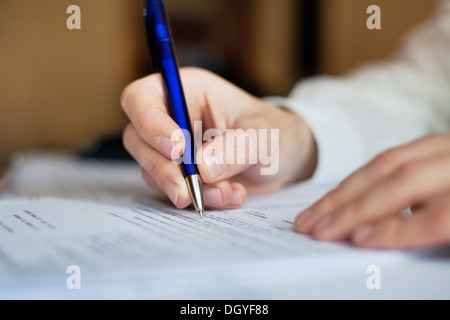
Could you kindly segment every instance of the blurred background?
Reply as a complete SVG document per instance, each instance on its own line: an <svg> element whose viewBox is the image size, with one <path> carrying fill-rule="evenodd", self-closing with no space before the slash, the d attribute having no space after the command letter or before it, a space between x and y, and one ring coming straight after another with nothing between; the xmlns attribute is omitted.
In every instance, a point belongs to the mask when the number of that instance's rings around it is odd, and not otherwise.
<svg viewBox="0 0 450 320"><path fill-rule="evenodd" d="M100 139L120 137L127 120L120 106L120 93L129 82L153 72L146 41L142 12L144 0L0 0L0 152L29 149L63 149L84 150ZM199 66L217 73L257 96L286 95L297 80L317 74L342 74L364 62L386 58L393 52L404 32L433 13L437 1L431 0L165 0L166 5L181 66ZM380 6L382 30L370 30L366 28L367 7L373 4ZM70 30L66 27L67 9L71 4L81 7L81 30Z"/></svg>

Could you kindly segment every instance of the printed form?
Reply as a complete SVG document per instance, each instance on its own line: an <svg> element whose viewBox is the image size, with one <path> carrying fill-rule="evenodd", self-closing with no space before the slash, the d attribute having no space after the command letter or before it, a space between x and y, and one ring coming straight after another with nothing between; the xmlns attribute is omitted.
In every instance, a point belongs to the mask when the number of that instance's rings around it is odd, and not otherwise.
<svg viewBox="0 0 450 320"><path fill-rule="evenodd" d="M31 157L17 173L10 190L0 202L0 298L162 298L293 298L302 296L314 297L313 293L302 290L293 284L302 283L304 289L317 279L324 283L349 277L364 288L367 276L366 269L371 264L390 266L416 258L404 252L384 252L354 248L346 243L321 242L294 232L293 221L300 211L322 195L330 187L322 186L300 185L287 188L273 195L250 197L243 208L231 210L207 211L202 219L193 209L178 210L158 193L150 191L143 182L138 165L109 162L81 161L69 156L43 154ZM82 277L80 290L69 290L66 282L70 275L70 266L76 266Z"/></svg>

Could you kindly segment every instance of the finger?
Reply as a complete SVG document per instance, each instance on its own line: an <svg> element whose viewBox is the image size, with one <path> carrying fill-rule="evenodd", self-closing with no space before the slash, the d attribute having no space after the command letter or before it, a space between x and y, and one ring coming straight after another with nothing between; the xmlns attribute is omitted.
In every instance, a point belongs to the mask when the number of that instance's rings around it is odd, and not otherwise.
<svg viewBox="0 0 450 320"><path fill-rule="evenodd" d="M418 140L408 145L394 148L383 153L368 164L358 170L347 178L335 189L329 192L311 207L304 210L296 219L296 229L300 232L307 233L311 231L312 226L330 212L335 209L367 192L367 190L395 171L401 166L410 162L424 160L431 157L442 155L450 151L450 134L442 134L428 137Z"/></svg>
<svg viewBox="0 0 450 320"><path fill-rule="evenodd" d="M128 151L136 160L146 172L148 176L146 181L150 181L149 176L153 179L161 190L165 192L176 207L181 208L188 206L191 202L187 187L182 174L180 167L162 155L145 142L137 133L132 125L128 125L125 130L123 135L124 145Z"/></svg>
<svg viewBox="0 0 450 320"><path fill-rule="evenodd" d="M232 209L241 207L245 203L247 194L245 187L239 183L231 183L227 181L222 181L215 184L205 185L203 190L204 194L205 206L209 209ZM159 186L154 178L149 175L145 170L142 170L142 174L145 181L150 187L159 190Z"/></svg>
<svg viewBox="0 0 450 320"><path fill-rule="evenodd" d="M232 209L241 207L245 202L247 197L247 193L246 189L241 183L231 182L230 184L232 189L232 193L230 201L226 206L225 208L228 209Z"/></svg>
<svg viewBox="0 0 450 320"><path fill-rule="evenodd" d="M257 163L256 146L256 137L253 135L246 135L243 130L235 131L230 130L223 134L218 130L214 136L214 139L203 144L197 154L197 165L200 173L203 179L206 183L212 183L227 179L242 172Z"/></svg>
<svg viewBox="0 0 450 320"><path fill-rule="evenodd" d="M203 190L204 194L205 205L210 209L231 209L241 207L244 203L246 199L246 193L245 189L241 184L235 183L231 183L228 181L221 181L214 184L205 185Z"/></svg>
<svg viewBox="0 0 450 320"><path fill-rule="evenodd" d="M215 184L209 185L205 185L203 190L204 194L205 206L209 209L232 209L241 207L245 203L247 194L245 187L239 183L231 183L227 181L222 181ZM142 170L142 175L145 181L151 188L159 190L159 186L155 179L151 176L144 170Z"/></svg>
<svg viewBox="0 0 450 320"><path fill-rule="evenodd" d="M142 170L142 176L147 185L153 189L160 190L160 188L158 184L155 179L151 176L143 169Z"/></svg>
<svg viewBox="0 0 450 320"><path fill-rule="evenodd" d="M346 238L351 231L363 224L390 215L396 214L408 207L415 204L424 202L429 199L436 197L450 189L450 154L433 159L411 163L402 167L393 174L385 178L358 198L351 201L335 209L333 213L327 215L313 227L312 232L316 238L326 240L340 240Z"/></svg>
<svg viewBox="0 0 450 320"><path fill-rule="evenodd" d="M340 184L338 192L338 197L342 203L354 198L363 193L374 184L393 172L406 163L424 160L442 155L450 152L450 134L443 134L441 135L435 135L423 138L406 145L390 149L378 156L368 164L348 177Z"/></svg>
<svg viewBox="0 0 450 320"><path fill-rule="evenodd" d="M446 200L445 202L441 202L436 205L426 207L419 211L415 215L407 217L389 217L375 223L363 226L352 233L351 239L356 246L383 249L414 249L438 245L445 244L450 242L450 201Z"/></svg>
<svg viewBox="0 0 450 320"><path fill-rule="evenodd" d="M170 159L172 158L172 152L174 145L172 138L172 134L180 128L171 117L168 112L166 99L164 93L162 80L160 74L155 74L136 81L126 87L122 94L121 103L124 110L140 137L148 144Z"/></svg>
<svg viewBox="0 0 450 320"><path fill-rule="evenodd" d="M271 183L262 183L259 181L255 181L246 177L251 174L249 173L245 172L240 175L236 175L230 178L229 181L236 182L245 185L245 189L247 194L252 195L256 195L267 194L275 192L282 188L283 184L284 185L282 181L275 181Z"/></svg>
<svg viewBox="0 0 450 320"><path fill-rule="evenodd" d="M250 180L262 183L274 181L279 170L279 137L278 130L273 130L267 120L258 115L250 115L244 117L234 125L238 129L228 129L223 132L212 129L205 131L204 138L206 141L198 151L197 156L197 164L202 177L207 183L211 183L232 177L245 171L245 177Z"/></svg>
<svg viewBox="0 0 450 320"><path fill-rule="evenodd" d="M144 179L149 186L154 188L163 190L177 207L182 208L190 204L190 198L183 194L185 186L184 179L180 179L181 173L178 167L169 160L163 157L156 152L149 146L138 136L133 127L130 124L125 131L124 136L125 146L143 168L143 175ZM211 209L215 209L224 208L228 209L241 207L246 199L246 189L239 183L231 183L227 181L222 181L211 185L204 185L204 190L205 204ZM173 174L177 172L180 173L175 176Z"/></svg>

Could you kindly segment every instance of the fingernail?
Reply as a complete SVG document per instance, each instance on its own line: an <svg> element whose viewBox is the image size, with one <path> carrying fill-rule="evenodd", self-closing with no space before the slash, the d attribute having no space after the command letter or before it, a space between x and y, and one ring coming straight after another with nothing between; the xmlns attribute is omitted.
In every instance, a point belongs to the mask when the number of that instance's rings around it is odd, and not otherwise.
<svg viewBox="0 0 450 320"><path fill-rule="evenodd" d="M174 145L172 140L167 137L161 136L159 136L156 141L157 147L164 155L170 158L172 157L172 152Z"/></svg>
<svg viewBox="0 0 450 320"><path fill-rule="evenodd" d="M165 191L168 196L173 203L174 204L176 205L180 189L178 185L175 183L171 181L169 181L165 183L164 188Z"/></svg>
<svg viewBox="0 0 450 320"><path fill-rule="evenodd" d="M221 206L222 204L222 196L220 188L216 187L208 187L204 189L204 192L205 204L212 206Z"/></svg>
<svg viewBox="0 0 450 320"><path fill-rule="evenodd" d="M233 190L232 192L232 196L229 204L232 205L240 205L242 202L241 192L237 190Z"/></svg>
<svg viewBox="0 0 450 320"><path fill-rule="evenodd" d="M359 228L354 232L353 237L352 237L355 242L359 242L365 240L372 232L372 226L370 225L366 225L364 226Z"/></svg>
<svg viewBox="0 0 450 320"><path fill-rule="evenodd" d="M299 213L299 214L296 219L295 223L298 224L300 224L304 222L311 214L311 210L308 208Z"/></svg>
<svg viewBox="0 0 450 320"><path fill-rule="evenodd" d="M330 215L328 215L319 220L314 228L314 231L318 231L326 227L330 224L332 220L332 216Z"/></svg>
<svg viewBox="0 0 450 320"><path fill-rule="evenodd" d="M205 155L204 162L207 169L209 175L211 179L214 179L220 176L226 171L227 167L223 160L223 158L219 153L215 153L214 157L211 153Z"/></svg>

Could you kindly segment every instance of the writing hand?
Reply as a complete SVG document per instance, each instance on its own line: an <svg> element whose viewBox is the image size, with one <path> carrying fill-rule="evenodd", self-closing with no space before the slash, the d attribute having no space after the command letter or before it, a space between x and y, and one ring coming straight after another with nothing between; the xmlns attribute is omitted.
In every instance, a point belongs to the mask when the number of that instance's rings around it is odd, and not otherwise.
<svg viewBox="0 0 450 320"><path fill-rule="evenodd" d="M235 208L241 206L245 201L247 193L262 193L274 191L284 184L309 177L314 170L316 154L314 141L309 129L300 117L289 111L271 105L260 99L253 96L213 73L195 68L181 68L180 73L189 110L191 121L202 121L202 129L220 129L221 135L210 141L205 141L197 154L197 166L205 184L204 189L205 204L211 208ZM175 145L171 138L173 132L179 128L169 115L161 75L154 74L131 83L123 92L121 101L122 106L130 121L123 134L124 146L143 168L143 176L147 184L166 193L177 208L187 207L191 202L181 169L171 160ZM261 175L261 170L265 165L261 160L258 148L252 147L244 133L249 129L279 129L279 139L277 143L270 146L271 152L278 156L274 159L279 170L272 175ZM235 141L244 141L239 151L230 144L225 142L231 133ZM219 144L225 148L221 154L201 152ZM234 158L238 152L243 152L243 161L227 161ZM229 133L226 129L243 129ZM214 156L222 159L205 159ZM248 159L257 159L253 163Z"/></svg>

